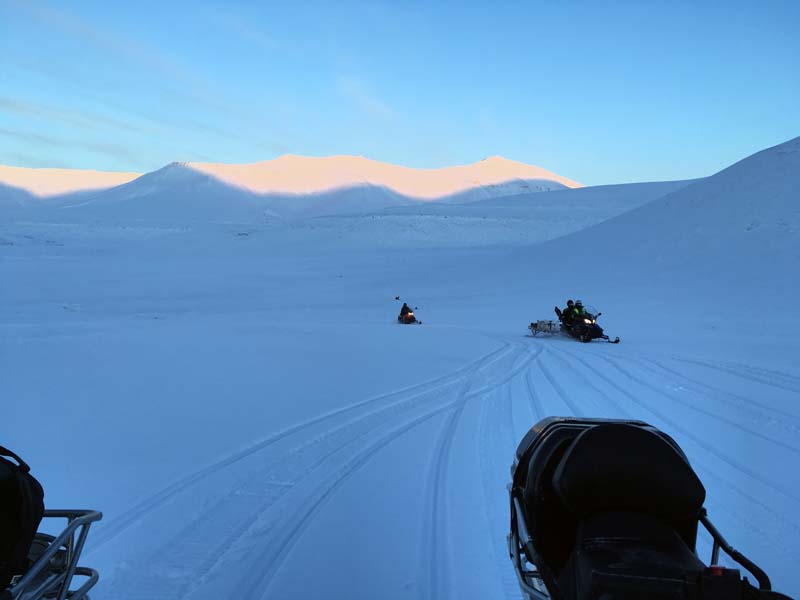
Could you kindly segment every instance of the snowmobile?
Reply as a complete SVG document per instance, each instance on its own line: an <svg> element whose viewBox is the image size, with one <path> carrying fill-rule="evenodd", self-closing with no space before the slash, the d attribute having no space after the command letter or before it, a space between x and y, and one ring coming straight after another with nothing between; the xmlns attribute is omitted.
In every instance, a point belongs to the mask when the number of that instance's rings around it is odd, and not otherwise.
<svg viewBox="0 0 800 600"><path fill-rule="evenodd" d="M15 576L7 589L0 589L0 598L12 600L41 600L54 598L75 600L88 599L88 591L99 581L99 573L94 569L77 565L88 535L91 524L102 519L102 513L91 510L71 510L49 509L44 511L43 520L50 519L66 519L66 527L56 536L41 532L35 534L28 556L29 565L26 571ZM83 579L77 589L72 589L73 580L76 576Z"/></svg>
<svg viewBox="0 0 800 600"><path fill-rule="evenodd" d="M411 324L415 323L419 324L423 323L417 319L411 307L404 303L400 313L397 318L398 322L402 324ZM415 305L414 309L418 308Z"/></svg>
<svg viewBox="0 0 800 600"><path fill-rule="evenodd" d="M605 335L602 328L597 324L597 319L603 314L592 307L586 307L585 314L574 317L571 322L564 319L561 310L555 306L555 311L561 324L561 330L565 333L580 340L587 343L595 339L602 339L611 343L619 343L619 336L612 340L606 335Z"/></svg>
<svg viewBox="0 0 800 600"><path fill-rule="evenodd" d="M398 322L402 324L412 324L418 322L413 312L406 313L408 314L398 316Z"/></svg>
<svg viewBox="0 0 800 600"><path fill-rule="evenodd" d="M710 521L703 505L707 493L678 444L669 435L642 421L549 417L535 424L519 443L511 470L512 481L508 487L510 502L509 553L524 599L601 600L681 599L704 600L791 599L771 590L771 582L764 571L731 546ZM702 525L714 539L709 567L695 553L698 526ZM738 569L719 566L720 550L748 572L758 584L756 588Z"/></svg>

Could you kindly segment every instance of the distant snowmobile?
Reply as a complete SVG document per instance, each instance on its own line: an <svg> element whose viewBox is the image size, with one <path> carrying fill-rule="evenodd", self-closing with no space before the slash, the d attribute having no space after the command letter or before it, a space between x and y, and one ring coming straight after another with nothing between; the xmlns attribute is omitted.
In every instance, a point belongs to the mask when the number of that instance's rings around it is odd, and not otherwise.
<svg viewBox="0 0 800 600"><path fill-rule="evenodd" d="M602 313L597 311L592 307L587 307L585 314L576 316L571 320L566 319L559 308L555 306L555 311L561 323L561 331L584 342L588 343L595 339L602 339L611 343L619 343L619 336L612 340L608 336L604 334L603 330L597 323L597 319Z"/></svg>
<svg viewBox="0 0 800 600"><path fill-rule="evenodd" d="M531 428L518 445L511 471L509 553L524 598L528 600L631 600L648 599L665 600L791 600L786 596L772 591L768 574L728 544L711 522L703 505L707 493L678 444L667 434L641 421L548 417ZM696 536L701 523L714 540L709 567L696 556ZM738 569L719 566L720 549L755 578L758 589Z"/></svg>
<svg viewBox="0 0 800 600"><path fill-rule="evenodd" d="M417 320L413 312L410 312L404 315L399 315L397 319L399 323L406 324L420 323L422 322Z"/></svg>
<svg viewBox="0 0 800 600"><path fill-rule="evenodd" d="M397 317L398 323L405 324L411 324L416 323L421 324L421 321L418 320L414 314L413 310L405 303L404 303L401 309L400 313Z"/></svg>

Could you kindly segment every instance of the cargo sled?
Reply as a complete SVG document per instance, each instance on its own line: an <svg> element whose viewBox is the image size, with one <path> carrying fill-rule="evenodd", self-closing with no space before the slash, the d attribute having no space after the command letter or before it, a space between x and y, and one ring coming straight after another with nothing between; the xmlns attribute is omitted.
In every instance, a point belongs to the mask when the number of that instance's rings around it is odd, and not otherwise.
<svg viewBox="0 0 800 600"><path fill-rule="evenodd" d="M641 421L549 417L539 422L524 436L517 449L511 471L509 553L524 598L531 600L605 600L676 599L707 600L784 599L789 597L772 591L767 573L729 545L710 521L704 507L705 490L680 447L670 436ZM696 554L696 537L700 524L710 533L714 542L708 567ZM721 550L753 576L756 587L736 569L718 566Z"/></svg>
<svg viewBox="0 0 800 600"><path fill-rule="evenodd" d="M539 334L543 334L554 335L560 333L561 329L559 323L553 320L540 320L533 322L531 322L528 328L533 336L537 336Z"/></svg>

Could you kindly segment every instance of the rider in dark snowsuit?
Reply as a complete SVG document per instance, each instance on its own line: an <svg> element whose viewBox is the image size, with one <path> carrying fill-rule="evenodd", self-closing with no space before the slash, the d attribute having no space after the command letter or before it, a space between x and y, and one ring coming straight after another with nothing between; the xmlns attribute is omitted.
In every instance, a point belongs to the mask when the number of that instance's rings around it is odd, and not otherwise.
<svg viewBox="0 0 800 600"><path fill-rule="evenodd" d="M567 306L561 311L561 320L565 325L570 326L572 322L574 315L574 303L570 298L567 302Z"/></svg>

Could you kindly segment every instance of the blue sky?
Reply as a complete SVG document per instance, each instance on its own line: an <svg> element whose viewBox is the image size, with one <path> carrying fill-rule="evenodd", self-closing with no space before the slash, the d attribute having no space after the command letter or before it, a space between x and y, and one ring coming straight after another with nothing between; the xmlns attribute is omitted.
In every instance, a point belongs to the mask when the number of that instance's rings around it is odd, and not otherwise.
<svg viewBox="0 0 800 600"><path fill-rule="evenodd" d="M308 155L354 154L418 168L470 163L492 154L534 164L587 184L688 178L706 175L756 151L800 135L800 3L795 0L704 2L688 1L358 2L137 2L0 0L0 164L148 171L173 161L255 162L288 153Z"/></svg>

